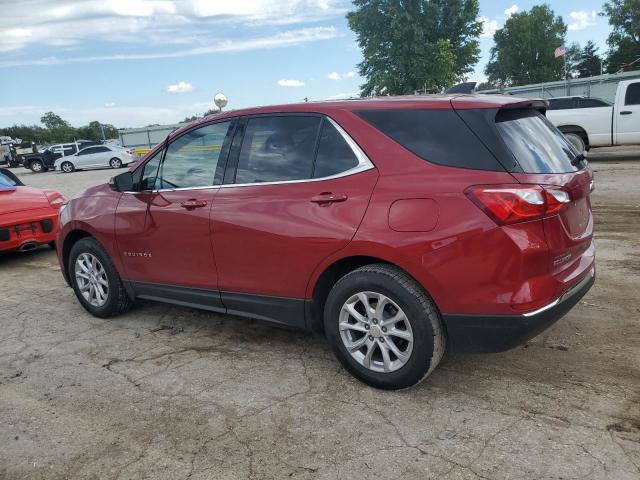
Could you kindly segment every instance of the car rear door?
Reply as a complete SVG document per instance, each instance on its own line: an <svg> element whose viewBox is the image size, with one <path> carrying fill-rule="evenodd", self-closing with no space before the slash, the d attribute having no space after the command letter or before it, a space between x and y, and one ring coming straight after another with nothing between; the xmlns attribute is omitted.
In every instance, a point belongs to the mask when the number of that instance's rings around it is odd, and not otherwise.
<svg viewBox="0 0 640 480"><path fill-rule="evenodd" d="M352 139L333 121L325 117L309 114L280 114L245 117L234 137L224 183L215 199L212 211L214 245L222 299L229 311L242 311L256 317L302 326L304 321L303 304L307 283L315 267L330 254L346 246L354 235L365 212L378 175L377 171Z"/></svg>
<svg viewBox="0 0 640 480"><path fill-rule="evenodd" d="M615 117L616 127L616 144L636 144L640 143L640 81L633 82L622 82L618 85L620 89L627 89L622 91L616 101Z"/></svg>

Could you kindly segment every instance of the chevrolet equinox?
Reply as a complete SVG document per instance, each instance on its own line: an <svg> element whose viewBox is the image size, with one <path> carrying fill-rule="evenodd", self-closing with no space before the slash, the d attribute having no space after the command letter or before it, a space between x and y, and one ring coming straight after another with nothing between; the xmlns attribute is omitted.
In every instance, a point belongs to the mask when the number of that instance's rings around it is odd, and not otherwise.
<svg viewBox="0 0 640 480"><path fill-rule="evenodd" d="M521 345L565 315L592 286L595 276L592 214L590 200L594 174L584 158L545 117L546 102L503 96L473 95L441 95L295 104L231 111L200 119L172 133L139 162L106 184L87 189L63 206L56 245L62 272L84 308L97 317L110 317L128 311L136 297L248 317L323 333L343 366L360 380L380 388L393 389L411 386L432 373L446 350L460 352L499 352Z"/></svg>

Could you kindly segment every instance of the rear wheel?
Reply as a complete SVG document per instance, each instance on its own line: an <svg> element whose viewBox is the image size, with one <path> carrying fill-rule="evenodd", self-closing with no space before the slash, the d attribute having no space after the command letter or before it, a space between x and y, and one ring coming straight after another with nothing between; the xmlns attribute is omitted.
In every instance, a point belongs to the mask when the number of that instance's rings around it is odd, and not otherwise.
<svg viewBox="0 0 640 480"><path fill-rule="evenodd" d="M69 173L73 172L75 168L73 164L71 162L67 161L66 161L61 164L61 170L65 173Z"/></svg>
<svg viewBox="0 0 640 480"><path fill-rule="evenodd" d="M44 171L44 166L41 160L35 160L31 162L30 162L29 166L31 170L35 173L39 173L43 171Z"/></svg>
<svg viewBox="0 0 640 480"><path fill-rule="evenodd" d="M374 264L359 268L341 278L333 287L326 301L324 322L326 335L336 355L345 368L357 378L374 387L386 389L397 389L411 386L421 381L435 369L444 353L446 340L440 317L433 303L415 280L398 268L387 264Z"/></svg>
<svg viewBox="0 0 640 480"><path fill-rule="evenodd" d="M118 158L112 158L110 161L110 166L115 169L123 167L122 166L122 161Z"/></svg>
<svg viewBox="0 0 640 480"><path fill-rule="evenodd" d="M97 317L106 318L121 314L129 310L133 302L126 292L122 281L116 269L104 248L94 239L90 237L86 237L74 244L69 255L68 271L72 286L78 299L85 309Z"/></svg>

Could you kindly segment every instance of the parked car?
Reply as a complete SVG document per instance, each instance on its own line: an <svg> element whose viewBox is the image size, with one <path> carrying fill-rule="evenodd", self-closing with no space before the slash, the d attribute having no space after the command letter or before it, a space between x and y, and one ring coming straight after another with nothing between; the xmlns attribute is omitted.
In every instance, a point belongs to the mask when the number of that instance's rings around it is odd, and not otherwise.
<svg viewBox="0 0 640 480"><path fill-rule="evenodd" d="M552 123L560 129L580 152L595 147L621 145L640 144L640 80L627 80L619 82L616 93L615 102L611 104L600 99L580 97L563 97L549 100L549 110L546 115Z"/></svg>
<svg viewBox="0 0 640 480"><path fill-rule="evenodd" d="M66 200L64 196L56 191L48 189L40 189L26 186L8 169L0 168L0 252L13 251L13 250L26 251L32 250L43 244L48 244L53 248L58 228L58 215L60 207Z"/></svg>
<svg viewBox="0 0 640 480"><path fill-rule="evenodd" d="M56 160L54 166L54 170L60 170L66 173L70 173L78 169L101 168L120 168L136 161L137 157L133 156L132 151L126 150L120 147L103 145L86 147L75 154L62 157Z"/></svg>
<svg viewBox="0 0 640 480"><path fill-rule="evenodd" d="M71 143L51 145L41 152L35 153L28 153L23 155L23 167L30 169L35 173L44 172L54 168L55 162L60 158L75 155L78 151L90 146L102 144L98 141L92 141L84 140Z"/></svg>
<svg viewBox="0 0 640 480"><path fill-rule="evenodd" d="M547 102L506 96L428 95L423 96L311 103L238 110L207 117L177 130L128 171L114 177L109 184L92 187L71 200L61 212L57 252L63 274L82 305L96 317L110 317L127 311L136 297L249 317L324 333L342 364L356 377L376 387L393 389L411 386L432 372L446 349L461 352L498 352L518 346L559 320L589 290L595 279L593 229L590 195L594 175L584 158L543 115Z"/></svg>

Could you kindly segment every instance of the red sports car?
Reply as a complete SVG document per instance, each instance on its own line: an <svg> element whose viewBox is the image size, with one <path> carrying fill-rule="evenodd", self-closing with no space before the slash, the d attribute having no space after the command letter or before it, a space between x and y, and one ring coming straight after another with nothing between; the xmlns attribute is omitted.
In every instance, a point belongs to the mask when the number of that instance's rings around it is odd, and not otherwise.
<svg viewBox="0 0 640 480"><path fill-rule="evenodd" d="M47 189L41 189L25 186L9 169L0 169L0 252L17 250L22 251L32 250L43 244L48 244L53 247L58 228L58 211L67 199L57 191Z"/></svg>

